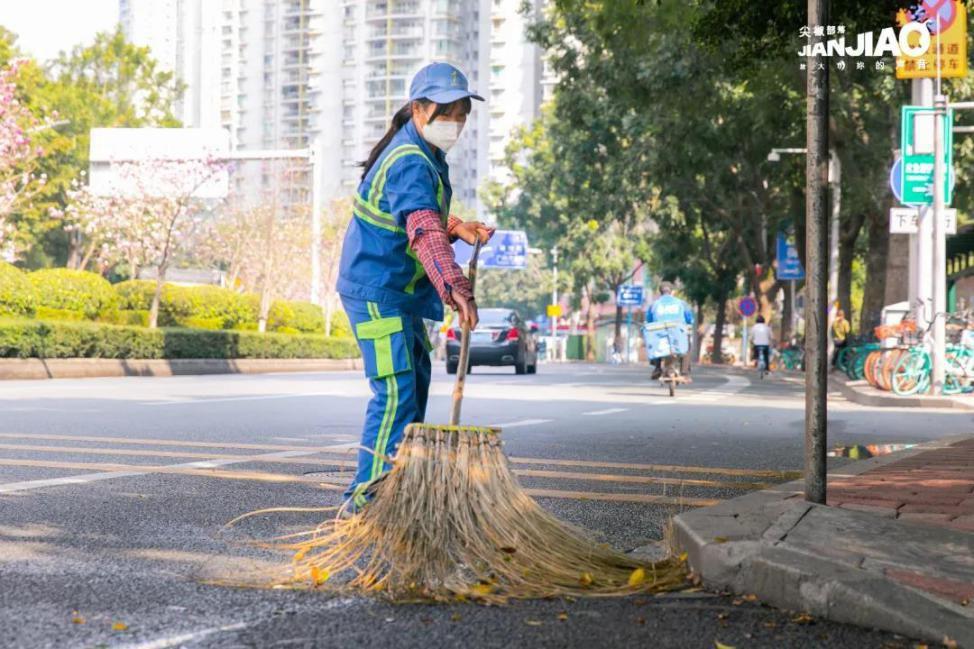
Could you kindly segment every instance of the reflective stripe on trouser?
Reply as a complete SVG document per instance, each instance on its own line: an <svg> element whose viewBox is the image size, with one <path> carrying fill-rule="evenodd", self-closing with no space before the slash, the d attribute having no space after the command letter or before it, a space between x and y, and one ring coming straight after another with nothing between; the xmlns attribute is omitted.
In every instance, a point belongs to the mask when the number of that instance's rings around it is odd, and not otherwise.
<svg viewBox="0 0 974 649"><path fill-rule="evenodd" d="M421 317L409 314L375 303L342 297L342 301L358 340L371 390L373 395L367 406L358 456L358 466L355 477L345 494L345 498L352 498L354 507L360 507L367 502L368 496L365 491L368 485L392 467L388 461L393 457L408 423L424 421L431 376L431 365L424 322Z"/></svg>

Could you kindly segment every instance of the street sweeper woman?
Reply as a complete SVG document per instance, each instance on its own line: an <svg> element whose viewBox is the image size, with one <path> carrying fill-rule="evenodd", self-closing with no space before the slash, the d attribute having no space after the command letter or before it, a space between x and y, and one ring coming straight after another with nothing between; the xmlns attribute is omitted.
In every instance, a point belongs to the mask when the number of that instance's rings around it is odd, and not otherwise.
<svg viewBox="0 0 974 649"><path fill-rule="evenodd" d="M345 235L337 288L356 335L373 396L367 407L356 474L345 495L350 510L358 511L372 496L369 486L387 471L407 424L424 421L431 375L430 346L423 319L443 320L443 303L456 310L459 322L475 327L479 317L470 284L457 264L450 243L458 238L472 244L478 239L485 242L494 231L479 222L463 222L450 214L452 191L445 153L457 142L471 108L471 99L484 100L468 88L468 81L458 68L445 63L433 63L420 70L411 81L409 100L393 117L391 127L369 154L354 201L354 216Z"/></svg>

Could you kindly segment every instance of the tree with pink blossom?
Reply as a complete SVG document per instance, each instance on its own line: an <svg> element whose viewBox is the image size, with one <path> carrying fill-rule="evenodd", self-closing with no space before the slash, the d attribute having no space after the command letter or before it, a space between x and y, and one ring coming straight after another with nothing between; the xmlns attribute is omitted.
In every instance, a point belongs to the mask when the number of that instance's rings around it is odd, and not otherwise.
<svg viewBox="0 0 974 649"><path fill-rule="evenodd" d="M42 152L32 141L32 134L46 127L31 112L18 95L17 79L20 70L27 61L15 59L0 68L0 254L11 259L17 253L13 246L13 226L10 216L44 184L45 176L35 174L36 163Z"/></svg>
<svg viewBox="0 0 974 649"><path fill-rule="evenodd" d="M157 327L160 297L167 272L176 254L191 237L203 214L213 207L207 200L199 197L204 186L217 181L227 169L226 162L214 159L170 160L126 161L113 163L114 181L108 191L93 191L91 186L76 182L70 191L68 205L63 214L67 227L80 233L86 242L82 268L96 256L104 266L126 264L132 277L136 277L141 268L151 265L156 267L156 288L150 309L149 327Z"/></svg>

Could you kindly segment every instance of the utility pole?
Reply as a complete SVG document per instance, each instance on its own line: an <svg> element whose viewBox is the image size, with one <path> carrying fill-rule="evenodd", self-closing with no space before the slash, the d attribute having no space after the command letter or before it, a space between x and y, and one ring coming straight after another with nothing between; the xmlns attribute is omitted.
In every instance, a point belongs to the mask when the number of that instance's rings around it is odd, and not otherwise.
<svg viewBox="0 0 974 649"><path fill-rule="evenodd" d="M933 228L933 317L932 394L943 394L946 369L946 315L940 316L946 312L946 241L945 196L946 175L944 138L946 121L949 117L947 109L947 98L942 93L935 96L934 147Z"/></svg>
<svg viewBox="0 0 974 649"><path fill-rule="evenodd" d="M558 291L557 287L558 277L558 248L554 246L551 250L552 255L553 269L552 304L555 308L558 303ZM551 327L552 345L556 344L555 338L557 335L557 328L558 316L553 313L551 321Z"/></svg>
<svg viewBox="0 0 974 649"><path fill-rule="evenodd" d="M806 242L807 275L806 286L806 333L805 344L806 362L805 385L805 496L808 501L821 504L826 502L827 376L828 363L826 323L827 319L828 199L829 142L828 126L829 104L829 67L812 55L810 46L806 64L807 73ZM807 23L813 27L811 39L813 45L825 37L815 35L814 27L829 24L829 0L808 0Z"/></svg>
<svg viewBox="0 0 974 649"><path fill-rule="evenodd" d="M317 305L321 305L321 250L322 226L321 222L322 202L322 189L320 140L316 138L312 143L309 152L312 181L312 213L311 217L312 229L311 253L312 269L310 292L310 301ZM327 328L330 328L330 321Z"/></svg>

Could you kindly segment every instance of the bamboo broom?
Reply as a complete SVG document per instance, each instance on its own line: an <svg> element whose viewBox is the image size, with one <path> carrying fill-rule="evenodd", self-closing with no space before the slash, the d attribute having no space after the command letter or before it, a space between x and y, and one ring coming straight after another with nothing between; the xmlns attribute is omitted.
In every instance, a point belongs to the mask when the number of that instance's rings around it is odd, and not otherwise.
<svg viewBox="0 0 974 649"><path fill-rule="evenodd" d="M501 603L510 598L541 598L557 596L617 596L640 592L660 592L679 589L687 585L683 558L671 558L652 564L598 543L582 531L559 521L527 495L513 474L500 441L500 428L459 425L469 354L470 326L463 324L461 348L449 425L411 424L406 429L390 472L375 485L374 499L361 513L348 517L336 516L311 531L280 538L277 546L295 552L287 579L277 582L278 587L309 587L379 595L395 601L433 600L438 601L474 600L486 603ZM475 285L479 243L475 246L469 269L471 284Z"/></svg>

